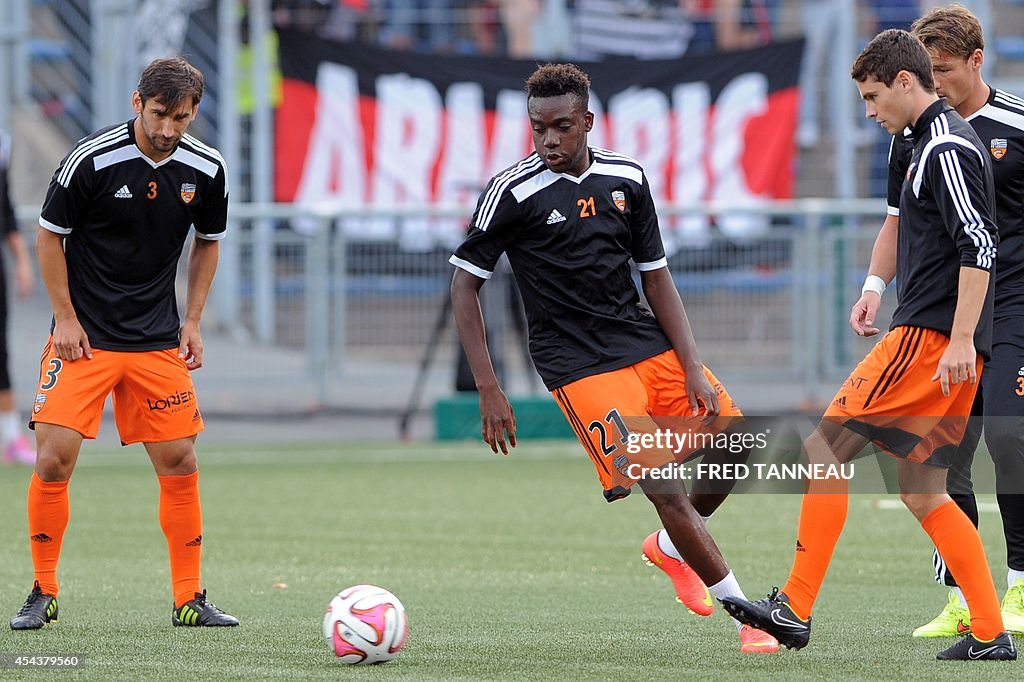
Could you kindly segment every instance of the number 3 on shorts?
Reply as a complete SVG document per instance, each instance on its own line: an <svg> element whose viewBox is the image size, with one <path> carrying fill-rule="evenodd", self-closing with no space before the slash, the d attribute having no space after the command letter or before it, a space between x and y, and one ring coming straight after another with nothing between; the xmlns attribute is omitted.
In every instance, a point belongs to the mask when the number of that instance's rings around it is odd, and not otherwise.
<svg viewBox="0 0 1024 682"><path fill-rule="evenodd" d="M57 358L52 358L49 363L49 368L45 371L46 381L40 385L40 390L45 391L52 389L57 383L58 377L63 365L61 360Z"/></svg>

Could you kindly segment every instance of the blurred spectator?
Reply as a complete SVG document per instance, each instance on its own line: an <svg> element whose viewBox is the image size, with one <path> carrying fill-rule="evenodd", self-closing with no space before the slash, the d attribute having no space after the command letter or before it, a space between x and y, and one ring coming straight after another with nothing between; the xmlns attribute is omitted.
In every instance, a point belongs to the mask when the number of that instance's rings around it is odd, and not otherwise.
<svg viewBox="0 0 1024 682"><path fill-rule="evenodd" d="M773 7L775 0L684 0L683 4L694 24L694 35L689 52L709 52L745 49L767 44L772 40L774 33Z"/></svg>
<svg viewBox="0 0 1024 682"><path fill-rule="evenodd" d="M321 34L326 37L342 41L352 41L361 37L361 30L365 27L369 14L370 7L369 0L334 0L333 5L321 30Z"/></svg>
<svg viewBox="0 0 1024 682"><path fill-rule="evenodd" d="M427 52L450 53L456 51L456 35L455 26L457 6L456 0L379 0L380 22L378 37L380 44L391 49L414 50Z"/></svg>
<svg viewBox="0 0 1024 682"><path fill-rule="evenodd" d="M844 9L852 9L852 4L845 0L801 0L801 21L806 42L801 68L800 83L800 114L796 138L799 145L804 148L812 148L818 143L820 135L819 126L819 88L825 87L825 96L832 108L828 115L836 121L845 113L837 110L838 99L831 95L832 81L828 68L833 67L834 45L838 40L845 14ZM878 127L873 124L860 124L857 128L855 143L859 146L869 145L880 137ZM849 65L844 62L842 66L844 75L848 74Z"/></svg>
<svg viewBox="0 0 1024 682"><path fill-rule="evenodd" d="M842 7L844 0L802 0L800 8L801 12L801 23L806 43L801 66L800 85L801 94L799 123L797 133L797 142L801 147L810 148L815 146L819 140L818 85L823 82L831 46L836 41L842 16Z"/></svg>
<svg viewBox="0 0 1024 682"><path fill-rule="evenodd" d="M12 390L9 370L6 277L3 271L3 261L0 259L0 452L4 462L28 465L35 465L35 452L22 430L22 421L18 416ZM0 233L6 242L14 261L14 283L17 294L24 299L32 290L32 273L26 243L18 229L12 198L9 192L8 174L10 155L10 137L0 129Z"/></svg>
<svg viewBox="0 0 1024 682"><path fill-rule="evenodd" d="M515 58L529 58L535 54L534 43L535 24L541 12L541 0L501 0L500 4L501 18L506 38L508 56Z"/></svg>
<svg viewBox="0 0 1024 682"><path fill-rule="evenodd" d="M900 29L909 31L911 25L920 15L919 0L871 0L867 5L873 17L873 24L867 32L869 38L887 29Z"/></svg>
<svg viewBox="0 0 1024 682"><path fill-rule="evenodd" d="M573 31L576 43L575 59L598 59L611 55L632 56L643 59L661 59L679 57L687 51L694 29L683 7L687 0L576 0L573 15Z"/></svg>
<svg viewBox="0 0 1024 682"><path fill-rule="evenodd" d="M463 13L465 18L462 25L464 35L458 43L459 53L493 55L505 53L504 34L499 16L502 0L478 0L464 4Z"/></svg>
<svg viewBox="0 0 1024 682"><path fill-rule="evenodd" d="M315 32L324 24L336 0L271 0L271 21L276 28L284 29L288 28Z"/></svg>

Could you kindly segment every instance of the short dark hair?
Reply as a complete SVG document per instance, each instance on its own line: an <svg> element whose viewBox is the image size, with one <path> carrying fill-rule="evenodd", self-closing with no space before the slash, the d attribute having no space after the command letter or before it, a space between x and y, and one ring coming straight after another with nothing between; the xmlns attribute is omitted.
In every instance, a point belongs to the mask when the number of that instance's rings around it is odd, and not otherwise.
<svg viewBox="0 0 1024 682"><path fill-rule="evenodd" d="M873 38L856 59L851 70L851 77L858 82L863 82L872 77L890 88L899 72L906 71L914 74L924 89L929 92L934 92L931 58L921 41L905 30L897 29L887 29Z"/></svg>
<svg viewBox="0 0 1024 682"><path fill-rule="evenodd" d="M150 99L157 99L166 107L171 110L178 108L187 98L191 97L193 106L198 105L204 93L204 77L199 70L182 57L154 59L141 74L137 88L143 103Z"/></svg>
<svg viewBox="0 0 1024 682"><path fill-rule="evenodd" d="M984 50L984 37L982 28L978 19L970 10L958 3L946 6L934 8L914 22L911 28L913 35L920 39L927 49L967 59L977 50Z"/></svg>
<svg viewBox="0 0 1024 682"><path fill-rule="evenodd" d="M574 64L570 63L551 64L550 63L538 67L526 81L526 90L528 99L537 98L555 97L569 94L575 96L584 111L589 107L589 98L590 78L584 71Z"/></svg>

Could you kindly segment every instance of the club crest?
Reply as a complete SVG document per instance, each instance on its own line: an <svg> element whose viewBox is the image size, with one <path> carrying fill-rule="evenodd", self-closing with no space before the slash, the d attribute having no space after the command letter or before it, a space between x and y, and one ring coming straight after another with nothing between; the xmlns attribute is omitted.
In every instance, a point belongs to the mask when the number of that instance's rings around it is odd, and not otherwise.
<svg viewBox="0 0 1024 682"><path fill-rule="evenodd" d="M194 198L196 191L196 185L192 183L182 183L180 191L180 195L182 200L185 204L189 204Z"/></svg>
<svg viewBox="0 0 1024 682"><path fill-rule="evenodd" d="M613 202L617 209L621 212L625 212L626 208L626 203L624 191L616 190L611 193Z"/></svg>
<svg viewBox="0 0 1024 682"><path fill-rule="evenodd" d="M997 160L1003 159L1007 151L1007 139L999 138L994 138L990 140L990 151L993 157Z"/></svg>

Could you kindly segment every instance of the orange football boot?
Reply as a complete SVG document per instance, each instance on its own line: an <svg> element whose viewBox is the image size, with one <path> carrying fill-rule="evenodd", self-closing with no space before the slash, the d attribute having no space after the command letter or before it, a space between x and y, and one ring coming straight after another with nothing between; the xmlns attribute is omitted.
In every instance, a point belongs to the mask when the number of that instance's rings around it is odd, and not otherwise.
<svg viewBox="0 0 1024 682"><path fill-rule="evenodd" d="M669 556L662 551L658 544L658 530L646 537L642 547L642 559L649 565L658 567L668 575L672 582L676 593L676 600L684 605L693 613L700 616L709 616L713 611L713 602L710 593L699 577L687 563Z"/></svg>
<svg viewBox="0 0 1024 682"><path fill-rule="evenodd" d="M741 644L740 653L774 653L779 651L779 642L771 635L763 631L756 629L749 625L744 624L740 629L739 633Z"/></svg>

